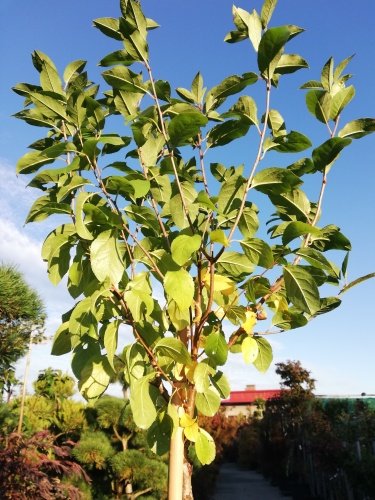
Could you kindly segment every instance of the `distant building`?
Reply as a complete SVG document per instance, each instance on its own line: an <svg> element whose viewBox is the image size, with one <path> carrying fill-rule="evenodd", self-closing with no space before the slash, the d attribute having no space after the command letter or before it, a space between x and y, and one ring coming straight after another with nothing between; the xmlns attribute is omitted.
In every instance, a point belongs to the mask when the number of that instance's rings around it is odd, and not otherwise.
<svg viewBox="0 0 375 500"><path fill-rule="evenodd" d="M253 415L258 408L257 404L260 400L265 401L271 398L279 396L282 390L278 389L257 390L255 385L247 385L245 389L241 391L232 391L229 398L221 402L221 406L224 408L226 416L249 415Z"/></svg>

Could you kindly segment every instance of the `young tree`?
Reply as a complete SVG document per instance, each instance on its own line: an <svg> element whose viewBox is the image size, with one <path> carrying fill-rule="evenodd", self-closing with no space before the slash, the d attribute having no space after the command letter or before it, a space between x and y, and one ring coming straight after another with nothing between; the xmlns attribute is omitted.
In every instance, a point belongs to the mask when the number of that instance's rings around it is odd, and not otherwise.
<svg viewBox="0 0 375 500"><path fill-rule="evenodd" d="M31 340L37 342L42 339L45 316L43 303L37 294L25 281L21 273L17 271L14 267L6 265L0 265L0 401L4 399L4 394L8 392L8 400L11 394L12 386L16 383L14 365L17 361L25 355L27 351Z"/></svg>
<svg viewBox="0 0 375 500"><path fill-rule="evenodd" d="M128 400L105 396L96 402L93 407L88 407L86 412L91 431L83 433L73 452L78 461L84 466L93 471L92 477L95 494L100 495L111 491L115 498L123 498L124 495L131 500L150 492L153 498L165 498L167 479L167 468L164 462L148 449L145 432L136 427Z"/></svg>
<svg viewBox="0 0 375 500"><path fill-rule="evenodd" d="M191 468L186 450L190 446L202 464L210 463L216 454L213 438L197 424L197 414L213 416L231 389L221 368L226 363L229 351L239 352L260 371L266 371L272 359L272 350L260 321L271 315L272 332L299 328L318 315L330 311L341 304L337 296L321 297L319 290L325 284L339 284L345 275L350 242L335 225L319 226L328 174L342 151L353 141L375 130L375 119L363 118L338 126L342 113L354 95L354 86L347 85L350 75L343 73L351 58L335 66L331 57L324 66L319 80L310 80L305 84L307 108L326 129L328 138L288 166L263 166L270 153L305 153L313 144L303 133L288 129L283 117L272 106L272 97L285 76L308 66L301 56L286 52L287 43L304 30L294 25L268 27L277 0L265 0L260 13L233 8L235 29L226 36L227 43L249 40L256 53L256 71L230 76L207 91L200 72L194 78L190 89L177 87L174 94L167 80L155 79L149 56L148 32L159 25L145 16L137 0L120 0L121 18L101 18L94 21L95 28L119 42L118 48L100 61L108 89L98 98L98 86L89 81L82 59L68 64L61 79L51 58L37 50L32 55L33 64L40 75L40 84L19 84L13 89L25 99L25 108L15 115L29 124L48 128L47 136L31 144L31 150L18 161L17 173L35 174L29 185L44 191L31 208L26 222L41 221L54 214L66 215L66 221L47 236L42 251L51 281L56 284L67 274L67 288L77 304L62 317L62 324L55 336L52 353L60 355L73 351L73 368L83 395L90 400L102 395L113 375L118 336L125 324L135 337L122 353L134 419L139 428L148 429L148 441L155 450L165 450L166 440L170 439L170 499L191 498L190 483ZM208 164L211 150L230 144L248 134L256 149L248 166L225 166L218 162ZM273 243L256 232L267 224L252 200L254 191L268 199L275 209L268 232ZM264 89L265 105L260 113L253 98L242 92L255 83ZM316 201L310 201L302 188L304 176L318 178ZM107 119L115 114L125 117L125 129L115 133L106 130ZM341 268L329 259L331 249L346 252ZM232 331L223 331L224 319L232 323ZM50 168L57 160L63 159L62 167Z"/></svg>

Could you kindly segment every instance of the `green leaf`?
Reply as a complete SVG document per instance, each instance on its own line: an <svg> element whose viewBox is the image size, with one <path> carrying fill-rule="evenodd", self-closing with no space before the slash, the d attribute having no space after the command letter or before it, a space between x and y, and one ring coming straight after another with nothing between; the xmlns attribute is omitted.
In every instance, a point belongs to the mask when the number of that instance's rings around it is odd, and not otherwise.
<svg viewBox="0 0 375 500"><path fill-rule="evenodd" d="M233 176L224 182L223 181L218 197L217 208L220 213L226 214L239 208L241 203L241 199L243 195L245 187L244 183L245 181L243 177L239 176Z"/></svg>
<svg viewBox="0 0 375 500"><path fill-rule="evenodd" d="M196 454L198 459L202 465L207 465L213 462L215 458L216 454L216 449L215 444L213 439L207 432L202 429L201 428L195 443L195 448Z"/></svg>
<svg viewBox="0 0 375 500"><path fill-rule="evenodd" d="M154 372L136 380L133 379L130 389L130 403L135 424L142 429L148 429L155 421L157 416L156 401L160 394L157 388L149 383L155 376Z"/></svg>
<svg viewBox="0 0 375 500"><path fill-rule="evenodd" d="M183 229L189 227L189 222L183 206L181 199L181 195L178 193L173 196L170 200L169 205L170 213L173 221L179 229ZM194 186L187 182L182 182L181 187L182 191L191 221L193 222L196 218L198 214L199 209L199 205L193 202L197 199L197 193L195 190Z"/></svg>
<svg viewBox="0 0 375 500"><path fill-rule="evenodd" d="M271 148L275 151L283 153L289 153L300 152L310 148L312 144L308 137L296 131L292 131L286 135L281 136L273 138L273 142L278 145Z"/></svg>
<svg viewBox="0 0 375 500"><path fill-rule="evenodd" d="M267 124L271 130L274 138L281 136L286 136L287 134L286 127L284 119L280 113L276 110L274 109L270 109L268 116Z"/></svg>
<svg viewBox="0 0 375 500"><path fill-rule="evenodd" d="M342 294L346 292L353 287L356 286L356 285L368 280L368 279L375 278L375 273L371 273L366 275L365 275L354 280L346 285L340 290L340 294Z"/></svg>
<svg viewBox="0 0 375 500"><path fill-rule="evenodd" d="M349 240L342 234L337 226L333 225L328 225L321 229L321 238L317 238L312 241L311 246L312 247L320 251L325 251L334 249L338 250L351 251L351 244Z"/></svg>
<svg viewBox="0 0 375 500"><path fill-rule="evenodd" d="M207 136L207 145L212 148L225 145L239 138L244 136L248 131L250 127L249 121L244 119L240 119L238 120L229 120L223 123L217 125L210 130Z"/></svg>
<svg viewBox="0 0 375 500"><path fill-rule="evenodd" d="M218 85L212 88L209 93L214 99L221 99L228 96L233 95L239 92L248 86L255 83L258 79L258 76L254 73L244 73L242 76L234 75L226 78Z"/></svg>
<svg viewBox="0 0 375 500"><path fill-rule="evenodd" d="M225 251L220 257L217 262L217 271L219 274L223 274L232 278L235 280L242 280L252 274L254 269L254 265L250 262L247 256L242 254L238 252L230 251Z"/></svg>
<svg viewBox="0 0 375 500"><path fill-rule="evenodd" d="M49 163L52 163L56 160L53 158L49 158L45 156L38 151L33 151L27 153L18 160L16 167L16 174L26 174L31 173L37 171L40 167Z"/></svg>
<svg viewBox="0 0 375 500"><path fill-rule="evenodd" d="M195 102L195 98L194 94L190 91L184 88L178 87L180 88L176 88L176 92L181 98L190 103L194 103Z"/></svg>
<svg viewBox="0 0 375 500"><path fill-rule="evenodd" d="M107 230L99 234L99 235L92 243L90 247L90 254L92 270L99 281L103 283L108 277L111 283L117 285L121 279L124 272L124 266L123 261L115 232L111 230Z"/></svg>
<svg viewBox="0 0 375 500"><path fill-rule="evenodd" d="M66 203L59 203L50 201L50 196L42 196L37 199L33 204L29 212L25 222L26 223L44 220L51 215L56 214L67 214L71 216L72 214L70 205Z"/></svg>
<svg viewBox="0 0 375 500"><path fill-rule="evenodd" d="M287 25L289 26L281 26L268 29L263 35L260 41L258 51L258 66L261 73L267 78L271 79L281 57L281 51L286 43L293 37L302 32L303 30L295 26Z"/></svg>
<svg viewBox="0 0 375 500"><path fill-rule="evenodd" d="M236 103L230 108L228 112L223 115L226 116L238 116L247 119L251 124L258 125L257 108L256 103L252 97L248 96L241 96Z"/></svg>
<svg viewBox="0 0 375 500"><path fill-rule="evenodd" d="M247 12L243 9L233 6L233 12L234 22L238 28L240 32L246 32L256 52L257 51L261 37L262 29L262 25L261 20L258 14L254 9L252 13Z"/></svg>
<svg viewBox="0 0 375 500"><path fill-rule="evenodd" d="M267 371L273 359L272 348L269 342L263 337L254 337L258 345L259 351L258 355L253 364L259 371L263 373Z"/></svg>
<svg viewBox="0 0 375 500"><path fill-rule="evenodd" d="M310 273L300 266L294 265L288 265L283 268L283 273L287 297L299 310L306 312L312 315L320 308L320 301L318 289L314 279Z"/></svg>
<svg viewBox="0 0 375 500"><path fill-rule="evenodd" d="M230 386L227 377L220 371L218 371L214 376L210 376L211 381L216 390L219 392L221 398L228 398L230 394Z"/></svg>
<svg viewBox="0 0 375 500"><path fill-rule="evenodd" d="M219 106L228 96L233 95L243 90L246 86L254 84L258 80L258 76L254 73L245 73L241 76L237 75L233 75L226 78L219 84L211 89L207 94L206 101L206 110L207 112Z"/></svg>
<svg viewBox="0 0 375 500"><path fill-rule="evenodd" d="M154 348L155 353L171 358L174 361L188 366L191 362L191 358L189 353L186 347L180 339L168 337L160 340L157 342Z"/></svg>
<svg viewBox="0 0 375 500"><path fill-rule="evenodd" d="M204 393L196 393L196 407L198 411L202 414L206 416L214 416L220 408L221 399L217 392L213 388L209 387Z"/></svg>
<svg viewBox="0 0 375 500"><path fill-rule="evenodd" d="M80 374L79 385L80 393L88 400L94 400L101 396L108 386L113 375L113 372L105 355L96 355L96 356L89 358L85 364Z"/></svg>
<svg viewBox="0 0 375 500"><path fill-rule="evenodd" d="M69 330L69 323L64 321L59 327L55 333L53 338L52 345L51 354L57 356L69 353L72 350L71 337Z"/></svg>
<svg viewBox="0 0 375 500"><path fill-rule="evenodd" d="M243 341L241 345L241 349L244 360L246 364L249 364L254 362L258 356L259 352L259 347L257 342L253 337L247 336Z"/></svg>
<svg viewBox="0 0 375 500"><path fill-rule="evenodd" d="M77 233L81 238L88 240L92 240L95 238L88 229L85 223L83 215L83 208L87 200L95 193L80 192L76 197L75 220L75 222Z"/></svg>
<svg viewBox="0 0 375 500"><path fill-rule="evenodd" d="M257 211L251 207L245 207L241 216L239 222L238 226L241 233L245 238L250 238L257 232L259 225L259 220L257 215Z"/></svg>
<svg viewBox="0 0 375 500"><path fill-rule="evenodd" d="M16 168L16 174L26 174L34 172L38 170L42 166L49 163L53 163L59 156L70 151L75 151L73 144L67 144L61 143L47 148L42 151L32 151L27 153L18 160Z"/></svg>
<svg viewBox="0 0 375 500"><path fill-rule="evenodd" d="M229 241L224 231L220 229L216 229L218 230L211 231L210 236L210 241L214 243L219 243L226 247L229 245Z"/></svg>
<svg viewBox="0 0 375 500"><path fill-rule="evenodd" d="M349 259L349 252L347 252L344 259L343 260L341 268L341 272L344 279L347 279L347 270Z"/></svg>
<svg viewBox="0 0 375 500"><path fill-rule="evenodd" d="M115 89L123 90L127 91L131 93L137 93L144 94L147 90L142 80L142 76L135 73L126 67L122 66L116 66L111 69L103 72L102 74L105 81Z"/></svg>
<svg viewBox="0 0 375 500"><path fill-rule="evenodd" d="M192 236L186 235L181 235L174 239L171 245L171 251L173 260L178 264L182 266L187 263L190 259L197 252L200 247L201 243L201 236L197 235Z"/></svg>
<svg viewBox="0 0 375 500"><path fill-rule="evenodd" d="M200 132L200 128L206 125L208 120L201 112L185 112L172 118L168 125L168 131L171 142L173 146L181 146L190 143L194 138Z"/></svg>
<svg viewBox="0 0 375 500"><path fill-rule="evenodd" d="M128 306L135 322L141 322L145 320L145 318L149 317L153 310L154 306L154 302L152 298L148 292L141 290L132 288L126 290L124 296L126 302Z"/></svg>
<svg viewBox="0 0 375 500"><path fill-rule="evenodd" d="M207 391L210 385L210 375L215 375L215 369L209 364L208 360L204 360L197 364L194 370L193 379L194 379L195 387L197 393L203 393Z"/></svg>
<svg viewBox="0 0 375 500"><path fill-rule="evenodd" d="M114 18L98 18L93 21L94 27L98 28L99 30L107 36L113 38L117 40L123 40L122 36L119 32L119 20Z"/></svg>
<svg viewBox="0 0 375 500"><path fill-rule="evenodd" d="M176 302L172 298L168 304L167 308L169 317L176 331L181 331L185 328L190 325L190 316L189 309L180 309Z"/></svg>
<svg viewBox="0 0 375 500"><path fill-rule="evenodd" d="M302 256L311 266L317 267L326 271L333 276L339 277L340 272L338 268L332 263L320 252L311 248L300 248L296 253L297 255Z"/></svg>
<svg viewBox="0 0 375 500"><path fill-rule="evenodd" d="M333 137L325 142L317 148L313 150L312 154L312 158L314 163L315 169L323 172L325 168L331 164L338 156L343 149L351 143L351 139L347 138Z"/></svg>
<svg viewBox="0 0 375 500"><path fill-rule="evenodd" d="M371 118L363 118L348 122L338 133L338 137L343 138L348 137L354 139L358 139L363 137L371 133L375 132L375 119Z"/></svg>
<svg viewBox="0 0 375 500"><path fill-rule="evenodd" d="M300 56L296 54L282 54L275 69L275 74L289 74L304 68L308 68L308 62Z"/></svg>
<svg viewBox="0 0 375 500"><path fill-rule="evenodd" d="M270 192L278 194L292 190L295 187L301 184L300 178L289 170L282 168L273 167L264 169L256 174L252 183L252 187L259 191L267 194Z"/></svg>
<svg viewBox="0 0 375 500"><path fill-rule="evenodd" d="M314 90L310 90L306 95L306 103L307 107L311 114L317 118L321 122L327 124L329 121L331 113L332 99L331 95L327 91Z"/></svg>
<svg viewBox="0 0 375 500"><path fill-rule="evenodd" d="M272 320L272 324L277 327L283 330L287 330L299 328L305 326L308 322L307 318L302 314L303 313L287 310L283 311L279 311L273 316Z"/></svg>
<svg viewBox="0 0 375 500"><path fill-rule="evenodd" d="M164 281L164 287L167 294L171 299L173 299L181 310L185 310L189 308L192 304L194 295L194 283L192 277L185 269L181 269L177 271L168 271L165 276Z"/></svg>
<svg viewBox="0 0 375 500"><path fill-rule="evenodd" d="M203 86L203 78L200 72L198 72L194 78L192 82L191 90L195 100L195 102L200 103L202 102L205 90Z"/></svg>
<svg viewBox="0 0 375 500"><path fill-rule="evenodd" d="M86 65L86 61L82 60L77 60L68 64L65 69L63 74L63 78L67 87L71 80L77 73L81 73L85 66Z"/></svg>
<svg viewBox="0 0 375 500"><path fill-rule="evenodd" d="M226 363L228 355L228 347L226 342L225 337L220 331L215 331L210 333L206 339L204 347L205 352L209 358L213 360L215 364L219 365L223 365Z"/></svg>
<svg viewBox="0 0 375 500"><path fill-rule="evenodd" d="M327 297L322 299L321 299L320 303L321 303L320 309L316 312L314 316L319 316L317 315L325 314L335 309L340 306L341 302L341 300L336 297Z"/></svg>
<svg viewBox="0 0 375 500"><path fill-rule="evenodd" d="M311 206L309 201L305 193L301 190L297 188L298 189L293 189L293 191L289 193L284 193L279 195L269 194L269 197L272 202L277 208L279 213L284 214L288 221L292 218L290 217L295 215L298 220L306 221L311 210Z"/></svg>
<svg viewBox="0 0 375 500"><path fill-rule="evenodd" d="M266 29L268 25L278 0L264 0L262 7L260 16L263 28L264 29Z"/></svg>
<svg viewBox="0 0 375 500"><path fill-rule="evenodd" d="M107 358L113 370L115 370L114 363L114 355L115 357L118 341L118 331L120 323L117 319L115 321L103 324L103 325L99 334L103 335L103 339L104 347L107 353Z"/></svg>
<svg viewBox="0 0 375 500"><path fill-rule="evenodd" d="M355 89L353 85L342 89L340 91L333 95L330 116L331 120L337 120L338 117L343 110L349 103L355 95Z"/></svg>
<svg viewBox="0 0 375 500"><path fill-rule="evenodd" d="M50 93L46 94L41 92L33 92L29 94L32 101L37 107L41 107L42 112L44 108L49 111L50 111L55 115L67 121L66 111L66 107L61 102L61 96L56 93L56 97L52 97Z"/></svg>
<svg viewBox="0 0 375 500"><path fill-rule="evenodd" d="M173 429L173 424L172 420L169 415L165 415L160 422L159 418L152 424L147 433L147 441L148 445L152 451L156 454L160 456L164 455L169 452L170 439Z"/></svg>
<svg viewBox="0 0 375 500"><path fill-rule="evenodd" d="M263 267L267 269L273 267L275 259L273 255L272 251L270 247L267 243L260 239L256 238L244 239L246 240L241 241L241 246L246 255L252 264Z"/></svg>
<svg viewBox="0 0 375 500"><path fill-rule="evenodd" d="M320 229L307 223L296 221L289 223L286 227L282 236L282 241L285 246L291 241L300 236L308 234L316 235L320 235L321 233Z"/></svg>

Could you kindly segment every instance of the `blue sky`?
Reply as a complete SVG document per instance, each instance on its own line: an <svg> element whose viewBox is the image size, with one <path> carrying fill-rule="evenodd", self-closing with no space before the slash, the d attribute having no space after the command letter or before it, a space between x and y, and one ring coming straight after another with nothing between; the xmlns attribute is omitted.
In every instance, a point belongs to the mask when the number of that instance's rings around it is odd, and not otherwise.
<svg viewBox="0 0 375 500"><path fill-rule="evenodd" d="M97 62L108 53L119 48L115 41L105 37L92 27L92 19L119 15L118 0L67 0L60 2L41 0L19 3L12 0L2 0L0 7L0 43L2 58L0 85L0 170L2 181L0 187L0 261L15 263L44 299L48 313L48 334L52 335L59 322L60 315L72 304L62 284L56 288L49 284L40 254L40 246L48 231L46 224L23 227L23 221L32 202L39 193L25 189L26 178L16 179L14 168L17 158L24 154L28 145L42 136L44 131L10 117L22 107L21 98L9 90L18 82L36 82L37 76L31 63L30 53L35 49L48 53L61 71L73 59L86 59L90 78L97 82L100 72ZM308 135L318 144L327 138L325 131L304 108L304 93L297 88L307 80L317 78L325 61L332 55L337 63L351 54L356 54L349 67L358 94L342 117L342 124L359 117L375 117L375 50L373 20L375 16L375 3L371 0L350 1L340 0L305 2L298 0L280 0L271 24L297 24L307 31L291 42L290 50L300 54L308 60L311 69L301 71L285 79L275 94L272 106L279 110L285 118L288 129L298 130ZM228 45L223 42L224 35L232 29L231 0L143 0L145 13L159 22L162 27L151 34L151 61L156 77L169 80L173 87L188 87L197 71L202 71L207 87L218 84L225 76L256 70L254 54L249 44ZM298 358L317 380L317 393L344 394L375 393L375 331L372 318L375 284L374 279L348 292L341 307L332 313L318 318L307 327L270 338L274 348L275 362ZM336 164L329 179L322 223L336 223L352 242L353 249L350 260L349 279L375 271L374 257L375 183L375 136L370 135L348 148ZM229 374L233 389L239 389L251 382L262 388L275 386L279 383L272 366L266 375L259 374L252 366L245 366L239 356L231 362ZM232 149L217 148L210 160L231 164L250 164L252 151L250 136ZM35 378L38 370L51 366L69 369L69 356L58 358L48 356L49 346L42 346L33 350L31 378ZM270 156L263 166L281 166L289 164L284 156ZM236 5L249 10L261 8L260 0L242 0ZM259 100L262 95L250 86L249 93ZM309 194L317 193L318 186L310 185Z"/></svg>

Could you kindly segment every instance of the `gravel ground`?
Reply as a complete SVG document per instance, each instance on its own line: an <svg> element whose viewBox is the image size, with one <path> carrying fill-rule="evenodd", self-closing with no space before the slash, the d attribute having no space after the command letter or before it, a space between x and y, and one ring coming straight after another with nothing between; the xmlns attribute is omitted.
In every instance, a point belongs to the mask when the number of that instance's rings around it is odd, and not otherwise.
<svg viewBox="0 0 375 500"><path fill-rule="evenodd" d="M271 486L261 474L253 471L240 469L235 463L228 463L221 466L216 485L216 489L213 500L292 500L292 498L283 495L278 488Z"/></svg>

